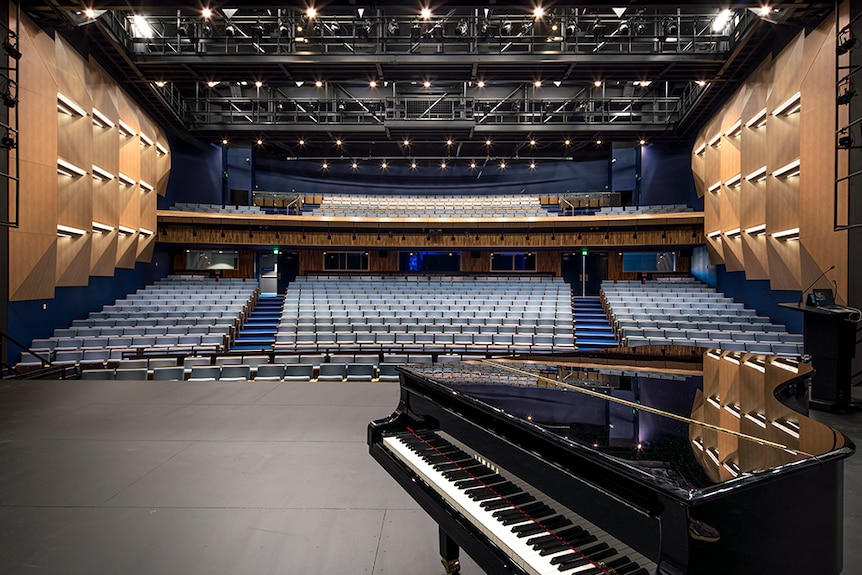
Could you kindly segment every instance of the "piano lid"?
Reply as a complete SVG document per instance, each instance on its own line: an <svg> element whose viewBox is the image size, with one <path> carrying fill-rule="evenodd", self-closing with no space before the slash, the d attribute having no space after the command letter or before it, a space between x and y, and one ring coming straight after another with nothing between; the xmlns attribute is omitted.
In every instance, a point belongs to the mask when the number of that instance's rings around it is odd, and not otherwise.
<svg viewBox="0 0 862 575"><path fill-rule="evenodd" d="M541 436L573 449L586 449L629 474L690 499L705 496L730 482L741 483L754 480L781 467L785 472L832 455L848 456L854 449L848 437L791 409L792 399L808 391L801 383L811 374L811 367L786 358L755 354L670 346L627 348L561 355L523 356L446 364L409 365L401 368L404 373L445 388L467 401L502 418L512 419Z"/></svg>

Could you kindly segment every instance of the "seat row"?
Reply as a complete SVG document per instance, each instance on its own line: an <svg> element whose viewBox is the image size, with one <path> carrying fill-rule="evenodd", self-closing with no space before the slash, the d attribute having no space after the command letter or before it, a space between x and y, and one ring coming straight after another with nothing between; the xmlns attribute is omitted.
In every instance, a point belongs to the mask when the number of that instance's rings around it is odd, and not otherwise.
<svg viewBox="0 0 862 575"><path fill-rule="evenodd" d="M477 352L496 353L505 353L514 349L523 352L540 352L574 350L575 339L571 333L558 335L500 334L427 334L397 333L301 333L299 334L277 334L273 349L277 352L297 352L303 350L359 349L363 350L377 348L384 350L419 351L427 353L449 350L473 350Z"/></svg>
<svg viewBox="0 0 862 575"><path fill-rule="evenodd" d="M778 343L738 341L723 339L707 339L699 340L683 339L651 338L631 337L627 343L628 346L635 347L650 345L668 345L695 346L709 348L713 347L729 351L737 351L797 357L804 355L804 347L802 343Z"/></svg>

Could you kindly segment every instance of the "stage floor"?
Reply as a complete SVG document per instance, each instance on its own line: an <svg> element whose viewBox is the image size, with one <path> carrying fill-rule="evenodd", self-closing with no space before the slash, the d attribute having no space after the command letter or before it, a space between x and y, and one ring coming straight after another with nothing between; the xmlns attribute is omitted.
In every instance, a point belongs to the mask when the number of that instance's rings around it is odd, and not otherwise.
<svg viewBox="0 0 862 575"><path fill-rule="evenodd" d="M3 573L88 574L296 574L335 573L390 575L442 574L437 551L436 526L367 453L366 430L367 422L390 414L398 403L398 384L304 384L205 382L46 381L0 383L0 563ZM857 454L845 464L845 573L862 573L862 459ZM862 415L813 414L840 429L862 446ZM480 572L468 557L462 557L464 575Z"/></svg>

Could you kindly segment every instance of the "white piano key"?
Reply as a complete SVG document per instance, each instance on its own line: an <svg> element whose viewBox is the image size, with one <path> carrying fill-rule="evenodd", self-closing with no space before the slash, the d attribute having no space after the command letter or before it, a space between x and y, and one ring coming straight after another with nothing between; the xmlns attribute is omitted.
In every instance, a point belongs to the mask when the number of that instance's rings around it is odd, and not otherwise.
<svg viewBox="0 0 862 575"><path fill-rule="evenodd" d="M542 556L525 542L531 537L520 538L511 531L514 525L504 526L489 512L482 508L479 502L474 501L462 491L457 489L439 472L397 437L388 437L383 439L383 443L406 464L415 473L460 513L476 526L508 556L514 560L531 575L548 575L552 573L560 573L558 566L551 563L551 559L557 555L568 553L573 550L565 550L553 555ZM595 569L595 565L589 563L566 573L578 573Z"/></svg>

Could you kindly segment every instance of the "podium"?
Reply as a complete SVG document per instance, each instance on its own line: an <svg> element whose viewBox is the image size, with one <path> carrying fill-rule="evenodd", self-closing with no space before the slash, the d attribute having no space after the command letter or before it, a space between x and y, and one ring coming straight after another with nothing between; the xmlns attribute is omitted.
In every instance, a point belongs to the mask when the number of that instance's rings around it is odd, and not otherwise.
<svg viewBox="0 0 862 575"><path fill-rule="evenodd" d="M803 304L789 303L782 303L778 306L803 313L804 352L811 356L811 363L815 370L812 380L810 406L815 409L836 410L846 409L850 406L852 361L855 355L856 334L857 324L849 319L849 312L833 311Z"/></svg>

